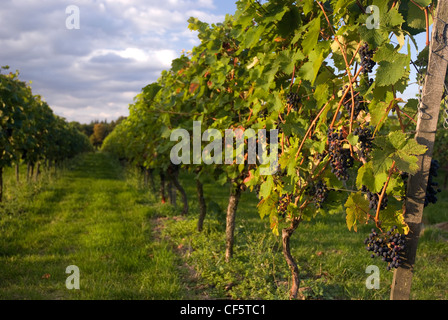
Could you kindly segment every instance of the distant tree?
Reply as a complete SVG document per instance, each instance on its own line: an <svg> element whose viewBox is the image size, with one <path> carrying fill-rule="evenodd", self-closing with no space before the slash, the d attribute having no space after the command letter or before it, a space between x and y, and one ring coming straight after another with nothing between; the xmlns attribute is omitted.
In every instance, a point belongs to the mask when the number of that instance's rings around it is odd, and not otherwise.
<svg viewBox="0 0 448 320"><path fill-rule="evenodd" d="M94 125L93 129L93 133L90 137L90 140L92 144L96 149L100 148L105 138L107 137L108 133L108 124L98 123Z"/></svg>

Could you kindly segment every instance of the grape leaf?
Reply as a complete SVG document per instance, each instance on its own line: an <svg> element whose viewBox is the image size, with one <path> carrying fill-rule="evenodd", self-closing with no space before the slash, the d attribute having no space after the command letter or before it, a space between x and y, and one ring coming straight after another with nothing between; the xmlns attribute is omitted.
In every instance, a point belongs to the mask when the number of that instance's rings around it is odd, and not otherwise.
<svg viewBox="0 0 448 320"><path fill-rule="evenodd" d="M357 223L365 223L367 218L367 214L369 211L369 202L364 196L361 192L357 192L350 195L347 200L345 204L346 210L346 220L347 226L349 230L354 229L354 231L357 231Z"/></svg>
<svg viewBox="0 0 448 320"><path fill-rule="evenodd" d="M309 55L309 61L305 63L304 64L300 69L299 73L300 77L311 82L311 84L313 84L315 80L321 66L324 59L324 56L322 51L319 55L314 49Z"/></svg>
<svg viewBox="0 0 448 320"><path fill-rule="evenodd" d="M305 37L302 42L303 52L306 56L307 55L313 50L317 43L319 35L320 25L320 18L315 18L317 19L312 19L310 23L308 25L308 30Z"/></svg>
<svg viewBox="0 0 448 320"><path fill-rule="evenodd" d="M406 134L399 131L393 131L386 137L378 137L373 141L379 148L372 151L372 155L373 171L375 175L385 171L392 166L392 161L395 161L396 166L399 170L413 174L418 170L417 159L416 155L420 155L425 153L427 149L426 147L417 143L414 139L410 139Z"/></svg>
<svg viewBox="0 0 448 320"><path fill-rule="evenodd" d="M393 62L386 61L382 61L378 63L378 68L376 74L376 85L381 86L387 86L392 85L399 81L401 78L407 74L406 67L408 64L408 60L409 58L405 55L400 54L400 56L397 56Z"/></svg>
<svg viewBox="0 0 448 320"><path fill-rule="evenodd" d="M277 203L278 201L278 197L276 193L275 193L270 196L271 197L264 198L259 202L258 207L258 211L261 219L262 219L266 216L270 216L272 212L276 212Z"/></svg>
<svg viewBox="0 0 448 320"><path fill-rule="evenodd" d="M260 190L260 196L264 198L268 198L274 185L273 177L270 175L269 175L264 183L261 185Z"/></svg>
<svg viewBox="0 0 448 320"><path fill-rule="evenodd" d="M357 177L356 182L357 187L360 189L365 186L372 192L379 193L387 179L388 174L387 173L387 169L388 169L387 165L383 167L376 167L377 171L373 171L373 162L371 161L365 164L359 168ZM390 159L388 163L391 163Z"/></svg>
<svg viewBox="0 0 448 320"><path fill-rule="evenodd" d="M391 227L396 226L398 227L398 231L402 233L407 234L409 231L409 227L404 220L403 212L402 212L401 208L398 208L389 204L388 205L385 209L381 211L379 219L380 219L383 230L389 230Z"/></svg>

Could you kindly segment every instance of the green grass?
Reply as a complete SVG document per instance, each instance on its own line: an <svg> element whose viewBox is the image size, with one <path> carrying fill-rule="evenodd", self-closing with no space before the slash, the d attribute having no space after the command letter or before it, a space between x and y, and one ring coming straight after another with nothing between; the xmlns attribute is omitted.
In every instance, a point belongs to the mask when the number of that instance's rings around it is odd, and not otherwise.
<svg viewBox="0 0 448 320"><path fill-rule="evenodd" d="M126 181L119 164L112 159L102 154L89 154L79 159L72 164L71 170L63 172L56 180L45 186L40 186L37 194L33 196L33 201L12 204L20 213L0 212L0 299L179 299L183 297L185 290L176 268L178 257L168 248L166 243L154 240L148 206L147 194ZM69 275L64 272L69 265L77 265L80 270L80 290L67 290L65 283L66 279ZM16 202L10 197L9 202Z"/></svg>
<svg viewBox="0 0 448 320"><path fill-rule="evenodd" d="M267 299L288 299L290 274L281 251L281 240L270 232L268 219L260 220L256 208L257 200L254 194L247 192L243 194L237 213L234 257L230 263L224 262L225 226L225 210L230 189L209 182L205 184L205 195L210 209L206 218L203 233L196 232L198 206L194 181L191 175L182 174L182 182L189 196L190 211L187 217L180 217L181 205L179 196L177 208L160 203L158 197L143 185L141 175L134 170L124 170L117 161L102 153L82 155L56 174L44 174L37 183L15 184L13 170L6 173L6 201L0 207L0 299ZM362 226L357 233L346 230L344 213L318 217L312 221L302 223L292 237L292 253L299 265L301 280L301 296L308 299L389 299L392 273L387 271L382 261L370 258L364 247L363 240L369 232L370 226ZM447 221L448 191L443 191L438 203L425 209L425 230L420 240L412 290L412 299L448 299L448 294L448 253L447 232L436 228L435 224ZM380 290L368 290L364 284L368 276L364 271L369 264L376 264L380 269ZM68 290L64 284L68 276L65 271L70 264L80 268L80 290Z"/></svg>
<svg viewBox="0 0 448 320"><path fill-rule="evenodd" d="M193 266L201 278L203 287L213 292L217 298L246 299L287 299L289 285L291 280L289 271L281 251L281 240L270 232L268 219L261 220L256 211L257 200L254 194L246 192L238 207L235 249L235 256L229 264L224 262L224 240L225 221L222 214L209 216L206 221L204 233L195 232L197 204L194 197L194 183L189 175L182 180L191 196L192 213L187 219L180 221L168 220L164 232L175 244L187 248L184 258ZM358 232L348 231L345 221L345 213L319 217L309 222L302 222L294 234L291 241L292 253L299 266L301 278L302 297L308 299L389 299L393 273L386 270L384 263L377 259L371 259L363 243L372 226L366 225L358 228ZM448 191L443 191L437 204L428 206L424 211L425 227L419 246L411 299L448 299L448 284L446 272L448 268L448 233L435 228L434 224L448 220L447 212L444 208L448 205ZM215 200L224 210L229 192L227 188L218 187L213 183L207 183L204 188L209 201ZM380 290L367 290L365 283L368 276L365 272L366 267L373 264L380 268Z"/></svg>

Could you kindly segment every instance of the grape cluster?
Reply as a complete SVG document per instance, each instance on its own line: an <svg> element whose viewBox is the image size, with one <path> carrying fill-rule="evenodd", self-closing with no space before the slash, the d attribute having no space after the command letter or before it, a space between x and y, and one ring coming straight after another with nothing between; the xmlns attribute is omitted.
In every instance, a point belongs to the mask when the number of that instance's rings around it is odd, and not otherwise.
<svg viewBox="0 0 448 320"><path fill-rule="evenodd" d="M283 193L280 197L277 208L277 210L280 216L284 218L285 217L288 205L290 203L290 199L288 195L284 194Z"/></svg>
<svg viewBox="0 0 448 320"><path fill-rule="evenodd" d="M361 65L363 68L362 72L365 74L366 73L371 73L373 69L373 68L376 64L372 59L374 52L373 50L369 50L369 46L366 42L360 49L359 52L361 59Z"/></svg>
<svg viewBox="0 0 448 320"><path fill-rule="evenodd" d="M328 139L331 170L339 180L348 180L349 176L348 173L348 169L353 166L353 158L351 157L350 150L343 148L343 144L344 138L342 133L334 130L333 128L330 128L328 132Z"/></svg>
<svg viewBox="0 0 448 320"><path fill-rule="evenodd" d="M437 177L438 175L438 170L440 167L440 165L438 161L432 158L429 174L426 192L424 205L425 207L431 203L435 204L438 200L436 196L438 192L441 192L441 189L437 188L437 189L434 187L438 187L438 183L434 181L433 182L433 177Z"/></svg>
<svg viewBox="0 0 448 320"><path fill-rule="evenodd" d="M291 106L292 110L293 110L297 111L299 108L298 106L301 100L299 95L297 93L289 92L287 96L287 104Z"/></svg>
<svg viewBox="0 0 448 320"><path fill-rule="evenodd" d="M351 117L352 109L352 105L354 100L354 111L353 116L355 120L358 116L361 110L367 110L366 105L365 101L364 103L364 98L358 93L354 91L353 97L353 101L352 102L352 97L351 90L350 90L344 99L343 104L346 110Z"/></svg>
<svg viewBox="0 0 448 320"><path fill-rule="evenodd" d="M402 257L402 253L405 248L405 235L398 232L396 226L394 226L384 235L379 234L373 229L369 236L363 241L367 245L366 250L372 253L370 258L375 258L375 256L382 257L382 260L388 263L387 270L390 270L394 268L398 268L401 264L403 259Z"/></svg>
<svg viewBox="0 0 448 320"><path fill-rule="evenodd" d="M328 193L328 190L326 184L321 180L320 180L313 186L312 190L313 194L313 201L315 205L318 209L322 208L322 206L327 197Z"/></svg>
<svg viewBox="0 0 448 320"><path fill-rule="evenodd" d="M366 186L362 186L361 191L365 193L366 191L369 202L369 208L375 211L377 210L378 206L379 199L379 195L380 194L371 192ZM385 193L382 200L380 207L380 210L384 210L387 206L388 200L387 193Z"/></svg>
<svg viewBox="0 0 448 320"><path fill-rule="evenodd" d="M368 128L357 127L354 131L354 134L358 136L359 146L360 144L360 150L363 157L367 157L369 154L373 145L373 136L372 131Z"/></svg>

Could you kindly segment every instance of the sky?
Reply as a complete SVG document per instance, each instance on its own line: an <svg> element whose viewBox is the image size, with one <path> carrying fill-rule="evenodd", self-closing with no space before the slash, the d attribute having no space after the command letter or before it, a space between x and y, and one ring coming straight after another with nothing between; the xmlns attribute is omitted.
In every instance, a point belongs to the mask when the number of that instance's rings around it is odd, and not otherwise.
<svg viewBox="0 0 448 320"><path fill-rule="evenodd" d="M189 31L187 20L191 17L196 17L207 23L215 23L223 21L226 14L233 14L236 10L235 0L49 0L2 0L0 8L0 66L9 65L11 71L19 70L21 81L30 82L34 94L40 94L57 115L64 117L69 121L88 123L94 120L114 120L121 116L127 116L129 105L142 88L158 79L162 71L170 68L172 60L180 56L183 50L190 50L199 43L196 32ZM79 26L74 25L77 12L70 10L75 5L79 10ZM423 49L424 43L419 49Z"/></svg>
<svg viewBox="0 0 448 320"><path fill-rule="evenodd" d="M235 0L73 0L66 1L55 0L2 0L0 8L0 66L10 65L10 71L19 70L21 81L31 82L33 93L41 95L57 115L64 117L69 121L88 123L93 120L114 120L120 116L127 116L129 105L144 86L157 80L163 70L170 68L172 60L180 56L183 49L190 50L199 43L196 32L189 31L187 20L191 17L196 17L207 23L215 23L223 21L226 14L233 14L236 10ZM79 13L79 29L74 28L77 13ZM78 12L71 10L73 5L79 8Z"/></svg>

